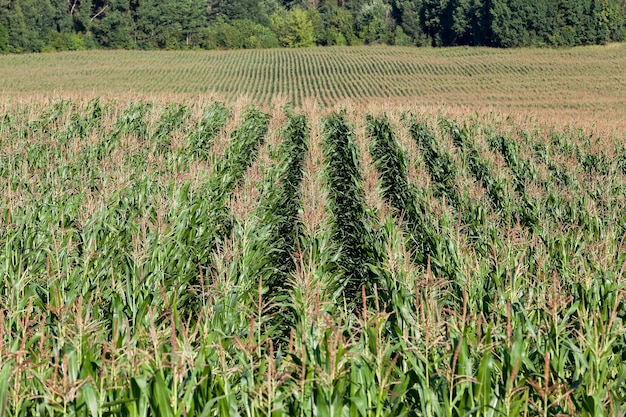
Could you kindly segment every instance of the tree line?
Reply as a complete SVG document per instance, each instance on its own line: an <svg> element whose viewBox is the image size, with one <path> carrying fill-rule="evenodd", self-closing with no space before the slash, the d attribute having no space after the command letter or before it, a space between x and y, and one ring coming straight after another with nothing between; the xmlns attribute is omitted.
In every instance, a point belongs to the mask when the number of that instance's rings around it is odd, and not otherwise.
<svg viewBox="0 0 626 417"><path fill-rule="evenodd" d="M498 47L545 46L570 46L621 41L626 37L626 0L0 0L0 53L13 53L100 48L147 49L225 49L377 44L450 46L459 45L476 45Z"/></svg>

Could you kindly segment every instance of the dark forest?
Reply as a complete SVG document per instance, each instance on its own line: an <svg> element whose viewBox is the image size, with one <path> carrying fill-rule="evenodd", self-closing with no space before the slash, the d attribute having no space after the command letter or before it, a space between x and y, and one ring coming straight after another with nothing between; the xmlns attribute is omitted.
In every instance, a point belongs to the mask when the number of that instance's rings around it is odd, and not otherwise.
<svg viewBox="0 0 626 417"><path fill-rule="evenodd" d="M127 49L225 49L377 44L427 46L452 46L461 45L498 47L551 46L574 46L622 41L626 33L626 0L620 0L385 0L165 0L0 0L0 53L38 52L102 48Z"/></svg>

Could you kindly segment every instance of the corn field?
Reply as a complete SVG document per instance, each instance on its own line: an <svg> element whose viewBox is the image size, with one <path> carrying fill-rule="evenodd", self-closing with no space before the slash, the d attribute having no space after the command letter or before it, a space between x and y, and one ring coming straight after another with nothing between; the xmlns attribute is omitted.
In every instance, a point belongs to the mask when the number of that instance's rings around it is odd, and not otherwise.
<svg viewBox="0 0 626 417"><path fill-rule="evenodd" d="M327 107L354 101L362 105L375 101L399 103L406 108L423 103L468 106L472 112L480 108L494 109L499 112L525 112L587 126L626 129L626 88L623 69L626 65L626 43L618 43L605 46L589 46L563 49L541 48L498 49L477 47L427 48L379 46L214 51L80 51L46 54L0 55L0 96L11 101L53 96L67 99L105 97L145 100L161 100L165 94L168 101L194 100L211 95L217 101L232 102L246 95L256 106L270 106L278 97L295 106L303 106L312 99Z"/></svg>
<svg viewBox="0 0 626 417"><path fill-rule="evenodd" d="M626 148L622 138L596 131L553 127L489 115L453 115L444 111L366 112L356 106L334 112L313 106L265 111L245 103L94 100L5 103L0 114L0 397L0 416L168 416L617 416L626 415Z"/></svg>

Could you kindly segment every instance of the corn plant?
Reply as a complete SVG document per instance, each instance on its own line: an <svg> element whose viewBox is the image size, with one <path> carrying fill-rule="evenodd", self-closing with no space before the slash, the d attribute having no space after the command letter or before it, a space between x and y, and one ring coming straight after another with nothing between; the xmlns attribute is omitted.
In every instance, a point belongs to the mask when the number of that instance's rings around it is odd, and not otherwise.
<svg viewBox="0 0 626 417"><path fill-rule="evenodd" d="M380 121L370 117L368 123L368 131L373 140L370 150L381 179L382 192L385 199L389 201L395 212L396 218L404 222L407 226L414 261L424 267L432 268L435 275L444 277L454 284L457 278L458 270L458 256L452 239L431 220L432 216L418 191L408 182L405 158L388 121L383 117Z"/></svg>
<svg viewBox="0 0 626 417"><path fill-rule="evenodd" d="M170 146L170 136L175 133L185 128L187 119L189 115L188 110L185 106L178 104L171 104L163 112L155 129L149 136L149 140L153 145L156 152L162 153L168 150Z"/></svg>
<svg viewBox="0 0 626 417"><path fill-rule="evenodd" d="M216 136L226 123L230 112L222 103L212 103L204 113L202 118L198 123L193 132L187 137L187 144L188 152L201 160L207 160L210 155L210 150Z"/></svg>
<svg viewBox="0 0 626 417"><path fill-rule="evenodd" d="M245 113L240 127L231 134L232 141L221 159L216 162L213 176L198 190L191 192L188 184L175 191L176 212L172 214L172 224L169 232L169 236L161 246L163 252L159 251L151 261L152 269L157 275L164 274L168 280L176 280L178 286L192 285L197 288L199 275L210 276L212 252L231 234L233 223L227 204L234 189L243 178L245 171L256 157L258 146L263 143L267 130L267 116L255 109L250 108ZM162 267L163 260L167 260L165 268ZM169 243L175 241L175 246Z"/></svg>
<svg viewBox="0 0 626 417"><path fill-rule="evenodd" d="M424 155L425 162L431 176L435 184L435 190L436 196L445 196L448 201L455 207L459 206L460 198L455 185L455 181L457 174L454 163L451 158L446 152L439 149L437 145L435 136L425 124L411 121L410 129L412 137L417 143Z"/></svg>
<svg viewBox="0 0 626 417"><path fill-rule="evenodd" d="M470 133L466 127L460 128L452 122L443 119L441 122L449 132L453 142L456 147L468 160L468 167L476 181L479 181L485 188L493 209L500 212L505 209L506 198L504 194L504 185L494 177L488 164L482 159L471 138Z"/></svg>
<svg viewBox="0 0 626 417"><path fill-rule="evenodd" d="M626 146L623 146L621 150L618 149L617 152L618 156L617 157L617 164L619 171L623 174L621 175L626 175Z"/></svg>
<svg viewBox="0 0 626 417"><path fill-rule="evenodd" d="M352 129L343 116L338 114L334 114L324 119L324 152L326 163L324 171L328 186L329 194L329 208L333 216L333 222L332 233L335 244L339 247L340 255L338 263L344 276L341 282L336 284L337 291L342 293L348 302L352 302L361 292L362 287L370 288L374 285L376 278L369 265L375 265L379 256L375 251L374 236L370 227L369 215L366 209L361 177L358 164L358 156L353 137Z"/></svg>
<svg viewBox="0 0 626 417"><path fill-rule="evenodd" d="M146 119L151 107L150 103L136 102L130 104L119 117L115 124L109 131L101 133L101 140L98 146L91 146L84 149L82 157L86 164L92 161L102 161L116 149L122 139L130 135L134 135L142 141L148 136L148 124ZM96 106L91 115L98 116L102 116L100 111Z"/></svg>
<svg viewBox="0 0 626 417"><path fill-rule="evenodd" d="M90 134L94 131L99 131L102 127L101 125L103 112L104 110L100 99L94 99L87 104L86 108L82 112L77 110L71 115L70 123L65 126L64 130L56 133L56 138L67 146L72 140L87 140Z"/></svg>
<svg viewBox="0 0 626 417"><path fill-rule="evenodd" d="M262 224L269 228L268 239L266 243L270 263L275 270L267 280L268 292L269 297L280 295L288 286L289 275L295 268L293 257L301 231L300 220L297 216L301 206L299 186L303 175L303 164L307 149L308 128L304 116L289 115L289 120L283 131L284 141L279 150L281 156L277 173L278 183L268 182L258 216Z"/></svg>
<svg viewBox="0 0 626 417"><path fill-rule="evenodd" d="M515 214L525 227L532 228L536 226L539 221L538 204L526 194L526 184L536 178L536 173L527 161L523 161L519 155L517 145L509 139L503 136L493 136L489 138L489 144L492 150L500 153L513 173L514 177L513 185L520 197L519 208Z"/></svg>
<svg viewBox="0 0 626 417"><path fill-rule="evenodd" d="M385 115L379 121L368 115L367 119L368 125L368 134L373 140L370 146L370 152L377 169L381 175L381 190L384 197L391 205L397 211L396 216L406 215L410 219L416 219L417 215L415 205L415 192L408 183L407 176L406 158L399 143L395 137L391 126Z"/></svg>

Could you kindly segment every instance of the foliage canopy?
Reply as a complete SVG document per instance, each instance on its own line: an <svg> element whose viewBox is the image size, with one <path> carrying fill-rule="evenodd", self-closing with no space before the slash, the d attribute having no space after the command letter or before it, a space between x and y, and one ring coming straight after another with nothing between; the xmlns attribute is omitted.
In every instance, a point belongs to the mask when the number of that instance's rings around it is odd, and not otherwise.
<svg viewBox="0 0 626 417"><path fill-rule="evenodd" d="M626 4L620 0L545 0L538 2L526 0L378 0L315 1L197 0L95 0L70 2L55 0L1 0L0 5L0 52L30 52L81 49L94 47L136 49L220 49L370 44L429 45L437 46L474 45L501 47L540 46L569 46L604 43L624 40L626 28Z"/></svg>

